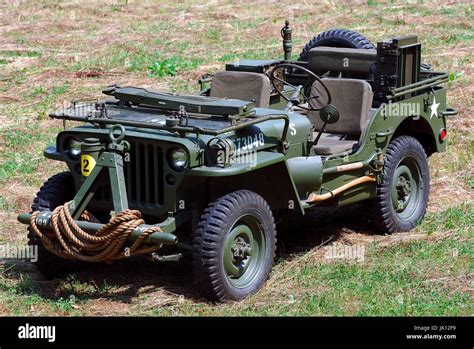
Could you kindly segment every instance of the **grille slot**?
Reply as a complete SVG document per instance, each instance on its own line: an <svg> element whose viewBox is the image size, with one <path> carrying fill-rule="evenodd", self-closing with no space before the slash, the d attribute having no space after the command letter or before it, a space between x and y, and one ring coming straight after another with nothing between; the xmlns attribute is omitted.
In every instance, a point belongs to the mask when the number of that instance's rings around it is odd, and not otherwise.
<svg viewBox="0 0 474 349"><path fill-rule="evenodd" d="M163 152L162 148L156 145L136 142L130 142L131 146L130 155L130 161L124 163L124 169L127 188L127 193L130 206L135 207L141 207L145 206L154 207L163 206L164 202L163 181Z"/></svg>

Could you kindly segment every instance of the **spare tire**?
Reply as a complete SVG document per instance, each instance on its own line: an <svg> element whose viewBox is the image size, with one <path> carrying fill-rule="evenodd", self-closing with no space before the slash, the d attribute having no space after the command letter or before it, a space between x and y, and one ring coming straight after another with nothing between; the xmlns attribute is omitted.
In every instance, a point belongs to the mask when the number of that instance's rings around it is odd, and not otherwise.
<svg viewBox="0 0 474 349"><path fill-rule="evenodd" d="M307 43L301 52L298 61L307 61L308 59L309 52L312 48L320 46L337 47L349 48L364 49L374 49L374 46L366 37L359 33L351 30L345 29L333 29L323 32L316 36L311 40Z"/></svg>

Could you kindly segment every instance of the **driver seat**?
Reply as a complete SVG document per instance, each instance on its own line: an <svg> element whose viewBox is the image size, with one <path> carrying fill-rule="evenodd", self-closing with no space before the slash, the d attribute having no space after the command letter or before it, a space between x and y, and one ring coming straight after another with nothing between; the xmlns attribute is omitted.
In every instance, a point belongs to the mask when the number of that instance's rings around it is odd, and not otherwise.
<svg viewBox="0 0 474 349"><path fill-rule="evenodd" d="M269 78L263 74L248 72L225 71L221 71L214 74L213 76L210 93L210 97L237 99L248 101L254 101L256 107L268 108L270 99L271 86Z"/></svg>
<svg viewBox="0 0 474 349"><path fill-rule="evenodd" d="M334 78L324 78L322 80L327 87L332 97L331 104L335 106L338 110L340 115L338 122L326 125L325 129L318 143L313 149L317 155L332 155L354 150L357 148L359 139L368 122L373 99L373 93L370 85L367 81L358 79ZM327 100L327 94L321 84L316 81L312 85L310 97L320 96L310 101L310 105L315 108L320 108L324 106ZM309 111L308 116L314 127L315 131L319 131L323 125L319 115L319 111Z"/></svg>

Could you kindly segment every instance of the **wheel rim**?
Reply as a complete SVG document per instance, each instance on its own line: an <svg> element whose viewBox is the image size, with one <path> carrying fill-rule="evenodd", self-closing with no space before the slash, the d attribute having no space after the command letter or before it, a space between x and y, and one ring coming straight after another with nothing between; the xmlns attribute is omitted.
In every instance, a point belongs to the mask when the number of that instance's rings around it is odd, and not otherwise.
<svg viewBox="0 0 474 349"><path fill-rule="evenodd" d="M418 162L413 157L405 157L399 164L395 170L391 187L391 199L393 208L398 216L402 219L406 220L413 216L417 211L422 202L423 192L423 180L420 168Z"/></svg>
<svg viewBox="0 0 474 349"><path fill-rule="evenodd" d="M226 238L224 246L224 268L227 279L233 286L240 288L244 288L250 285L255 279L263 268L265 251L265 243L263 227L258 219L252 215L246 215L239 218L234 224Z"/></svg>

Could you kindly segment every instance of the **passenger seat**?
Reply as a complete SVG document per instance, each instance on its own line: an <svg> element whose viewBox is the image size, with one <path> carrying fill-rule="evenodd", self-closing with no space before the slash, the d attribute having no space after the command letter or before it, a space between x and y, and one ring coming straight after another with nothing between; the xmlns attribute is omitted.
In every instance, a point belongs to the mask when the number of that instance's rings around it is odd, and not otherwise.
<svg viewBox="0 0 474 349"><path fill-rule="evenodd" d="M269 79L266 75L257 73L228 71L221 71L214 74L213 76L210 93L211 97L235 99L238 99L246 101L255 101L255 106L257 107L268 108L270 99L271 85Z"/></svg>

